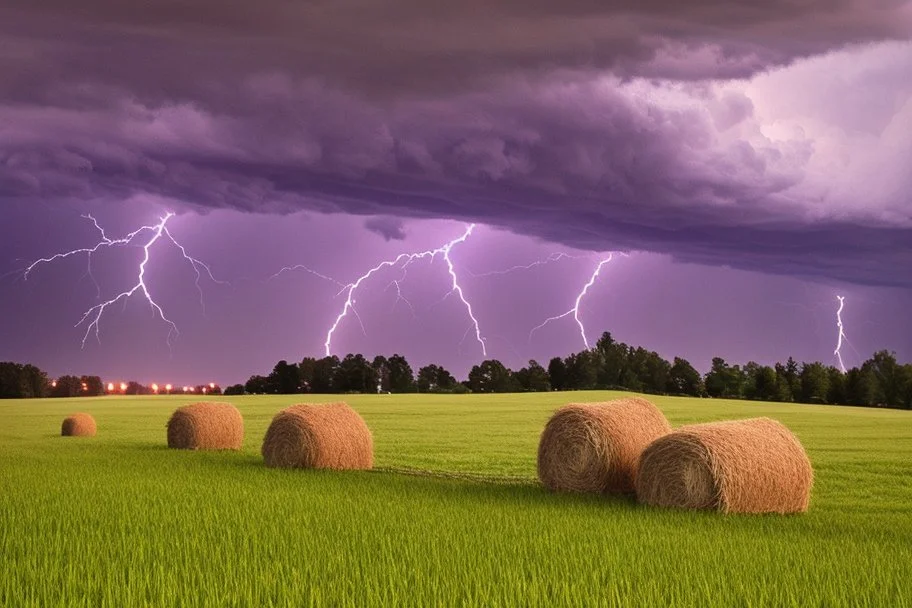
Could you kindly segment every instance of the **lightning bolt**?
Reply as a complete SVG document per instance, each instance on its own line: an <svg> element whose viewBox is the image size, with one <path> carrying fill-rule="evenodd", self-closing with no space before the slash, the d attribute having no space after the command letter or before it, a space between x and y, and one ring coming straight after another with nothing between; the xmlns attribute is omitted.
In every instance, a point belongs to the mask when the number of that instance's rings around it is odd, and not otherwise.
<svg viewBox="0 0 912 608"><path fill-rule="evenodd" d="M456 294L466 309L470 322L467 332L473 329L483 355L487 355L485 338L482 337L479 324L471 305L466 298L458 278L450 253L453 247L466 241L475 228L475 223L467 226L463 234L438 248L419 252L401 254L391 260L382 261L359 277L353 282L344 287L342 292L347 295L341 311L327 332L324 348L326 356L331 356L333 334L350 311L361 321L355 307L355 293L362 284L383 269L399 267L403 272L403 276L394 282L398 288L398 284L404 277L408 266L418 260L428 258L432 260L441 255L446 263L449 276L451 280L451 288L447 295Z"/></svg>
<svg viewBox="0 0 912 608"><path fill-rule="evenodd" d="M391 309L391 313L394 310L399 301L404 302L410 311L413 317L417 318L416 312L413 306L409 300L403 296L401 289L401 283L406 279L406 273L403 269L403 274L399 279L395 279L388 284L387 290L391 287L395 287L396 294L396 298Z"/></svg>
<svg viewBox="0 0 912 608"><path fill-rule="evenodd" d="M202 274L200 268L204 270L211 281L217 284L228 285L228 282L219 280L214 277L212 272L210 266L195 258L188 254L184 246L175 239L168 229L166 224L168 218L174 214L170 213L164 218L162 218L162 228L163 232L168 238L180 251L184 259L190 263L196 275L195 284L199 293L200 305L203 312L205 315L205 306L203 292L200 282L202 278Z"/></svg>
<svg viewBox="0 0 912 608"><path fill-rule="evenodd" d="M588 256L578 256L560 252L556 252L551 254L546 258L531 263L526 265L516 265L505 269L492 271L481 273L475 273L469 272L470 275L476 278L505 275L522 270L530 270L538 266L549 264L564 259L580 259Z"/></svg>
<svg viewBox="0 0 912 608"><path fill-rule="evenodd" d="M153 311L169 328L166 341L170 349L172 337L180 334L175 323L167 317L163 309L154 299L145 282L145 272L151 257L151 247L164 236L179 249L183 258L189 262L196 275L195 283L199 292L201 305L205 311L202 288L200 283L204 272L214 283L227 284L214 278L210 266L189 255L184 246L176 240L167 227L167 223L175 214L168 211L157 224L143 226L121 238L111 239L92 215L81 216L91 221L100 234L101 240L92 247L80 248L33 261L23 272L23 277L26 281L30 274L39 266L82 254L87 256L87 275L91 277L100 295L100 288L92 272L92 256L104 248L132 245L141 235L147 234L148 238L141 246L143 250L143 258L139 265L136 282L133 286L111 298L88 309L74 327L87 326L82 341L83 349L90 334L94 333L100 344L100 325L102 317L109 307L121 301L125 304L127 299L140 292Z"/></svg>
<svg viewBox="0 0 912 608"><path fill-rule="evenodd" d="M844 308L844 296L837 295L836 297L839 303L836 314L838 334L837 343L834 353L838 361L840 368L843 373L847 371L842 358L841 352L843 341L847 339L844 332L844 327L841 314Z"/></svg>
<svg viewBox="0 0 912 608"><path fill-rule="evenodd" d="M577 296L572 308L561 314L547 319L542 323L531 330L529 334L530 343L534 332L546 326L548 323L559 320L572 315L578 326L584 346L588 350L590 347L586 334L585 328L579 314L580 306L582 301L589 289L593 286L599 275L604 265L612 261L613 253L609 253L607 257L600 260L587 282Z"/></svg>
<svg viewBox="0 0 912 608"><path fill-rule="evenodd" d="M319 278L335 284L343 289L343 291L350 286L341 282L336 279L321 273L301 264L297 264L298 265L284 267L274 274L267 278L267 281L276 279L285 272L303 271Z"/></svg>

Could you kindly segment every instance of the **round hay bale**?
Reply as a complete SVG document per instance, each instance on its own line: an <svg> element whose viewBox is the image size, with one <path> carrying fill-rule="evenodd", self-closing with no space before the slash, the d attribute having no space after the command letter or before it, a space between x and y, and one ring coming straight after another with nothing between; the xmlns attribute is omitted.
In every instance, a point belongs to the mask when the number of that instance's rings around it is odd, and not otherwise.
<svg viewBox="0 0 912 608"><path fill-rule="evenodd" d="M302 404L294 405L279 412L271 422L264 439L261 452L267 466L285 468L364 469L373 468L373 444L371 432L360 415L345 403L326 404Z"/></svg>
<svg viewBox="0 0 912 608"><path fill-rule="evenodd" d="M799 440L789 429L777 421L767 418L756 418L685 426L653 442L642 454L636 485L638 499L648 505L697 509L715 509L723 512L746 513L793 513L807 511L813 479L812 466Z"/></svg>
<svg viewBox="0 0 912 608"><path fill-rule="evenodd" d="M226 449L239 450L242 446L244 434L244 425L242 415L231 403L207 402L200 402L177 408L167 423L167 439L169 448L201 450L215 450Z"/></svg>
<svg viewBox="0 0 912 608"><path fill-rule="evenodd" d="M97 428L95 420L90 414L84 413L76 413L66 417L62 422L61 433L62 436L72 436L91 437L96 435Z"/></svg>
<svg viewBox="0 0 912 608"><path fill-rule="evenodd" d="M671 428L665 417L654 404L644 398L630 397L602 403L580 404L569 404L559 409L547 423L541 436L538 451L538 475L543 485L552 491L630 493L634 491L634 482L640 454L653 440L670 432Z"/></svg>

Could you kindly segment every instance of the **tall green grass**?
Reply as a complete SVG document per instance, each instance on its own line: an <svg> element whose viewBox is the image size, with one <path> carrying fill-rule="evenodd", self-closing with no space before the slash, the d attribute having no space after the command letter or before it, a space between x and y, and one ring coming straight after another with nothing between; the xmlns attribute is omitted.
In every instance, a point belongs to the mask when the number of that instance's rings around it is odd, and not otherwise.
<svg viewBox="0 0 912 608"><path fill-rule="evenodd" d="M236 404L245 416L246 440L241 453L178 452L165 448L165 422L183 399L162 397L0 402L0 606L225 606L506 605L912 606L912 416L907 412L667 398L655 399L673 424L764 415L780 419L801 437L817 472L810 513L799 516L735 516L645 508L630 499L549 494L535 483L535 455L539 432L553 409L570 400L601 400L617 396L611 393L463 396L348 396L374 432L377 472L290 471L265 469L257 451L272 414L302 396L223 398ZM59 438L61 418L75 410L93 413L100 429L96 438Z"/></svg>

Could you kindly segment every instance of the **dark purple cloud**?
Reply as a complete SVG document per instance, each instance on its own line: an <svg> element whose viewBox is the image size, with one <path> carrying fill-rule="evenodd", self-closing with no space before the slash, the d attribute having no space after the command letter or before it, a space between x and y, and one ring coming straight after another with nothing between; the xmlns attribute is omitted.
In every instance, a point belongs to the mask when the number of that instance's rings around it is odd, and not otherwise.
<svg viewBox="0 0 912 608"><path fill-rule="evenodd" d="M403 220L401 218L387 217L371 217L366 220L364 225L369 231L377 233L386 240L404 240L406 237Z"/></svg>
<svg viewBox="0 0 912 608"><path fill-rule="evenodd" d="M399 96L402 92L456 90L518 71L534 74L560 69L589 70L685 79L746 76L768 67L852 43L904 38L909 34L910 7L902 0L779 0L760 3L749 0L702 0L683 3L666 0L580 0L568 2L473 1L444 4L405 0L299 3L271 0L254 4L240 0L157 1L128 6L114 0L88 0L84 2L10 0L4 4L3 18L9 33L39 40L36 53L57 58L56 65L25 61L30 53L19 51L19 61L73 81L83 74L115 81L161 85L161 94L179 88L214 88L229 75L276 70L301 76L322 76L348 89L381 91Z"/></svg>
<svg viewBox="0 0 912 608"><path fill-rule="evenodd" d="M296 4L196 3L157 2L127 9L114 2L32 4L14 1L0 11L0 200L118 201L152 198L179 209L288 213L300 209L389 217L450 218L486 223L581 249L643 250L669 254L680 260L871 284L912 287L912 209L909 178L912 54L909 43L881 43L802 60L855 43L903 38L909 34L909 2L705 2L568 3L452 4L442 14L418 2Z"/></svg>

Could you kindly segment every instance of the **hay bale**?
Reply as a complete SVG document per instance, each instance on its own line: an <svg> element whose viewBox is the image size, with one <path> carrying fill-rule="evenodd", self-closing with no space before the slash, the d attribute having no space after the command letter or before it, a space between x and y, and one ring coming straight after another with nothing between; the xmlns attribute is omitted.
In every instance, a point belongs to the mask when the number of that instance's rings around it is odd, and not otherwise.
<svg viewBox="0 0 912 608"><path fill-rule="evenodd" d="M90 414L84 413L76 413L66 417L62 422L61 433L62 436L74 436L91 437L96 435L97 428L95 420Z"/></svg>
<svg viewBox="0 0 912 608"><path fill-rule="evenodd" d="M538 451L538 476L544 486L553 491L630 493L634 491L634 482L640 454L653 440L670 432L671 428L664 416L653 403L643 398L631 397L602 403L569 404L559 409L547 423L541 436Z"/></svg>
<svg viewBox="0 0 912 608"><path fill-rule="evenodd" d="M642 454L636 486L638 500L649 505L698 509L715 509L724 512L749 513L791 513L807 511L813 479L812 466L799 440L789 429L777 421L765 418L687 425L653 442Z"/></svg>
<svg viewBox="0 0 912 608"><path fill-rule="evenodd" d="M360 415L345 403L326 404L297 404L283 410L273 418L264 439L261 452L267 467L296 468L355 469L371 469L373 465L373 444L371 432Z"/></svg>
<svg viewBox="0 0 912 608"><path fill-rule="evenodd" d="M244 429L243 419L239 411L230 403L208 402L200 402L178 408L172 415L167 424L167 439L169 448L201 450L240 449L243 443Z"/></svg>

